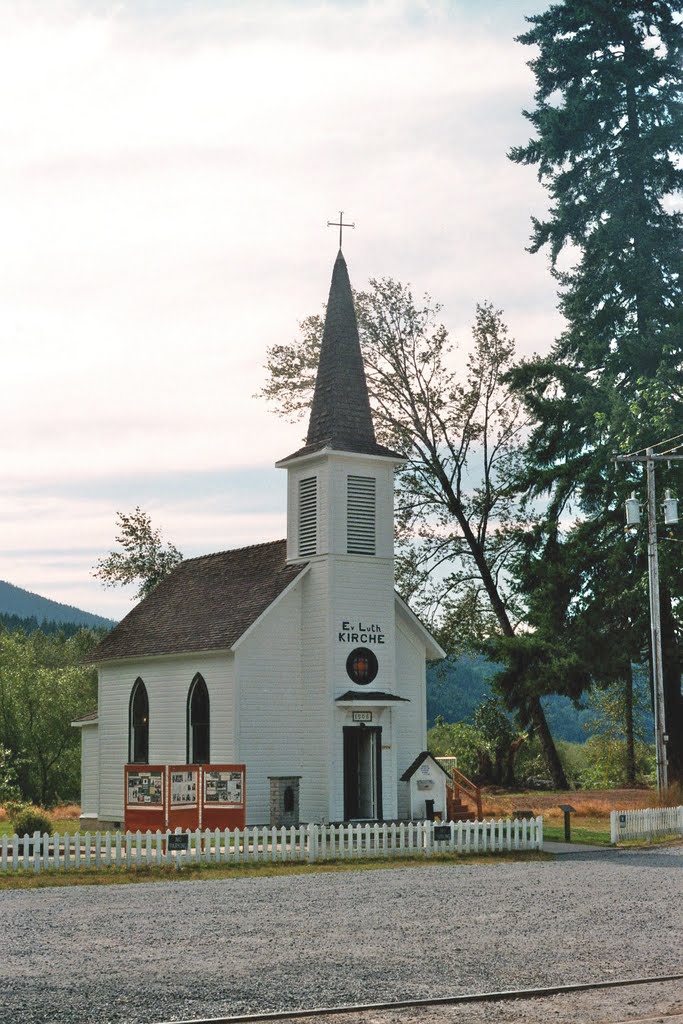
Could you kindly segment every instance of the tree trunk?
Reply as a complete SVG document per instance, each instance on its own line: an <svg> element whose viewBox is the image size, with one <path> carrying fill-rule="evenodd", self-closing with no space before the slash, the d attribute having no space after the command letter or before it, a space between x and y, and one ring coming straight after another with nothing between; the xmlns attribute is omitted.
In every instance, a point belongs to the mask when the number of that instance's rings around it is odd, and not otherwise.
<svg viewBox="0 0 683 1024"><path fill-rule="evenodd" d="M553 781L554 789L565 790L569 788L569 783L554 742L539 698L535 696L527 698L527 704L532 722L539 739L547 766Z"/></svg>
<svg viewBox="0 0 683 1024"><path fill-rule="evenodd" d="M633 699L633 682L632 667L629 663L626 671L624 685L624 713L625 751L625 785L634 786L636 781L635 741L634 732Z"/></svg>

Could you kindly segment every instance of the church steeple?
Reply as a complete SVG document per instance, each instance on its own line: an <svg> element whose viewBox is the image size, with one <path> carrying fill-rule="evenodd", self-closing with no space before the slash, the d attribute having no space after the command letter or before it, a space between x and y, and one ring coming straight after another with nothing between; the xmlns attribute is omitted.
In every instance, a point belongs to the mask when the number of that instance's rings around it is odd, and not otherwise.
<svg viewBox="0 0 683 1024"><path fill-rule="evenodd" d="M376 442L360 343L352 292L346 263L340 248L334 265L328 301L316 381L305 447L284 459L279 464L323 449L396 458L401 456Z"/></svg>
<svg viewBox="0 0 683 1024"><path fill-rule="evenodd" d="M335 262L332 276L315 388L306 443L310 445L326 442L330 448L355 452L366 452L376 444L351 288L346 264L340 248Z"/></svg>

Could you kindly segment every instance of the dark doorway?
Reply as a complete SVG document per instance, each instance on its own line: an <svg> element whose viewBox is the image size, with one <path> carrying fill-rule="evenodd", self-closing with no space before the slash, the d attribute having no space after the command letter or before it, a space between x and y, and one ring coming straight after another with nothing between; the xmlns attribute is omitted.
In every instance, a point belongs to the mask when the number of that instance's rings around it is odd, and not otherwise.
<svg viewBox="0 0 683 1024"><path fill-rule="evenodd" d="M381 727L361 726L359 727L344 727L344 820L359 819L382 819L381 760Z"/></svg>

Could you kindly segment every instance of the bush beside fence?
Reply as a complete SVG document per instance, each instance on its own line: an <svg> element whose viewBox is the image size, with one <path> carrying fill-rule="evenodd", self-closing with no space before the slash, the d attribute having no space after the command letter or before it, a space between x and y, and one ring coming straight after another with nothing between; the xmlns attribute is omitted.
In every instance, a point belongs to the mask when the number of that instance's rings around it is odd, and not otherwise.
<svg viewBox="0 0 683 1024"><path fill-rule="evenodd" d="M245 829L185 832L103 832L3 837L0 841L0 871L18 871L70 870L82 868L182 865L201 863L243 864L267 862L319 862L360 858L429 857L436 853L472 853L535 850L543 849L543 818L539 817L527 820L496 820L435 824L431 822L323 825L313 824L291 828L253 827ZM169 836L187 837L187 850L170 849ZM183 841L175 837L173 845Z"/></svg>
<svg viewBox="0 0 683 1024"><path fill-rule="evenodd" d="M624 811L612 811L610 815L611 843L616 843L621 840L628 840L649 839L659 835L683 835L683 805L677 807L640 809Z"/></svg>

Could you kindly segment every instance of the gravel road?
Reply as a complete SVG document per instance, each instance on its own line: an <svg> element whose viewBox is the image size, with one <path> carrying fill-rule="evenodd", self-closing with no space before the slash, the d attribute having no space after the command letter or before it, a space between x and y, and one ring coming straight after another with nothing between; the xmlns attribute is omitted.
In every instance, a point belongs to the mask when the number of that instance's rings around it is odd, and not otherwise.
<svg viewBox="0 0 683 1024"><path fill-rule="evenodd" d="M3 947L0 963L0 1020L28 1024L67 1022L137 1024L277 1009L353 1003L659 974L683 972L683 846L652 850L573 855L552 861L422 866L300 876L153 883L8 892L0 894ZM473 1019L495 1020L489 1005L484 1016ZM460 1007L458 1021L469 1020ZM404 1014L390 1019L413 1020Z"/></svg>

